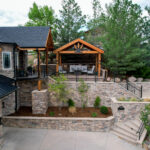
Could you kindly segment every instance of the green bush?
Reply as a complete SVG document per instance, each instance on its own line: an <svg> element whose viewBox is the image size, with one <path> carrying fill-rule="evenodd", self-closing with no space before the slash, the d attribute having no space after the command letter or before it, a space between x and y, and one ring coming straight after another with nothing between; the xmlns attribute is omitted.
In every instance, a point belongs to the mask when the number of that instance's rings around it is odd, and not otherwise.
<svg viewBox="0 0 150 150"><path fill-rule="evenodd" d="M108 108L105 106L101 106L100 108L100 112L103 114L108 114Z"/></svg>
<svg viewBox="0 0 150 150"><path fill-rule="evenodd" d="M68 107L72 107L76 105L75 104L73 100L71 99L70 99L66 102L68 103Z"/></svg>
<svg viewBox="0 0 150 150"><path fill-rule="evenodd" d="M94 112L90 115L93 117L97 117L97 114L98 113Z"/></svg>
<svg viewBox="0 0 150 150"><path fill-rule="evenodd" d="M52 117L56 114L54 112L50 112L49 115L50 116Z"/></svg>
<svg viewBox="0 0 150 150"><path fill-rule="evenodd" d="M141 119L144 124L145 127L148 133L149 136L150 134L150 118L149 120L150 112L150 104L146 105L145 104L145 108L141 113Z"/></svg>
<svg viewBox="0 0 150 150"><path fill-rule="evenodd" d="M99 96L97 96L95 100L94 105L95 108L99 108L101 100Z"/></svg>

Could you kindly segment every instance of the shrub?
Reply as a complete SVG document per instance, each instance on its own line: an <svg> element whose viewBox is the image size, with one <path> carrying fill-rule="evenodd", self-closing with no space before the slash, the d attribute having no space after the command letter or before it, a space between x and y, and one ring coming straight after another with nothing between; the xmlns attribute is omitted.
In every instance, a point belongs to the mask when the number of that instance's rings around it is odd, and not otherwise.
<svg viewBox="0 0 150 150"><path fill-rule="evenodd" d="M149 136L150 134L150 104L146 105L145 104L145 108L141 113L141 119L144 124L145 127L148 133Z"/></svg>
<svg viewBox="0 0 150 150"><path fill-rule="evenodd" d="M68 111L69 109L69 113L74 114L76 113L76 107L72 106L70 107L69 107Z"/></svg>
<svg viewBox="0 0 150 150"><path fill-rule="evenodd" d="M50 112L49 115L50 116L52 117L56 114L54 112Z"/></svg>
<svg viewBox="0 0 150 150"><path fill-rule="evenodd" d="M93 117L97 117L97 114L98 113L94 112L90 115Z"/></svg>
<svg viewBox="0 0 150 150"><path fill-rule="evenodd" d="M101 106L100 108L100 112L103 114L108 114L108 108L105 106Z"/></svg>
<svg viewBox="0 0 150 150"><path fill-rule="evenodd" d="M99 108L101 100L99 96L97 96L95 100L94 105L95 108Z"/></svg>
<svg viewBox="0 0 150 150"><path fill-rule="evenodd" d="M68 103L68 107L72 107L76 105L75 104L73 100L71 99L70 99L66 102Z"/></svg>

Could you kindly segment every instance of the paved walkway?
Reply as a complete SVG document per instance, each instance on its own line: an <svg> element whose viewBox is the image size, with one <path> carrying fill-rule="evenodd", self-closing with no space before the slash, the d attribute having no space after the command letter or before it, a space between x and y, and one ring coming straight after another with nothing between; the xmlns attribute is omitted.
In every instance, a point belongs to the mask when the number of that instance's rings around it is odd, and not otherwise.
<svg viewBox="0 0 150 150"><path fill-rule="evenodd" d="M2 149L3 150L141 150L143 149L138 146L136 146L128 143L120 139L111 133L101 132L86 132L66 131L62 131L43 129L35 129L15 128L4 128L4 140L5 138L4 145Z"/></svg>

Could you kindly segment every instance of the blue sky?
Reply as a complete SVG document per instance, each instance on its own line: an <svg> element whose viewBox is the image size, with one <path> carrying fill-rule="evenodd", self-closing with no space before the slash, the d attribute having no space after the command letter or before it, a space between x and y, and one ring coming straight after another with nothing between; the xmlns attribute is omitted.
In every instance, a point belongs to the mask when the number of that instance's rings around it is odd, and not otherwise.
<svg viewBox="0 0 150 150"><path fill-rule="evenodd" d="M23 25L26 21L27 23L28 19L27 15L29 11L30 7L31 8L34 1L39 5L44 6L42 5L47 5L52 6L52 7L55 11L56 15L59 15L59 11L61 8L61 0L0 0L0 26L16 26L20 24ZM76 0L80 6L82 10L83 14L90 16L92 15L92 6L91 4L92 0ZM134 3L140 4L143 9L146 5L149 5L150 7L150 0L133 0L133 4ZM107 4L113 1L111 0L100 0L102 6L104 9L106 2ZM147 13L143 12L144 15L147 15L145 14Z"/></svg>

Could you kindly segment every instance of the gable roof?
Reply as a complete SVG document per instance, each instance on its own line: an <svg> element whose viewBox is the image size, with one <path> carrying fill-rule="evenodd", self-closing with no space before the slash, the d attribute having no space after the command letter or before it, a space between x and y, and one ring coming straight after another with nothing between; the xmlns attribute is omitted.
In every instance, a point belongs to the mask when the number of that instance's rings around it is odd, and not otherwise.
<svg viewBox="0 0 150 150"><path fill-rule="evenodd" d="M79 38L80 39L77 39L59 48L55 50L54 49L54 53L56 53L64 50L69 48L75 44L77 43L81 43L82 44L86 47L99 52L102 53L103 53L105 52L101 49L91 44L86 42L87 41L84 41Z"/></svg>
<svg viewBox="0 0 150 150"><path fill-rule="evenodd" d="M46 47L46 44L50 29L50 27L46 27L43 26L39 27L0 27L0 43L16 43L19 47L24 48L42 48Z"/></svg>

